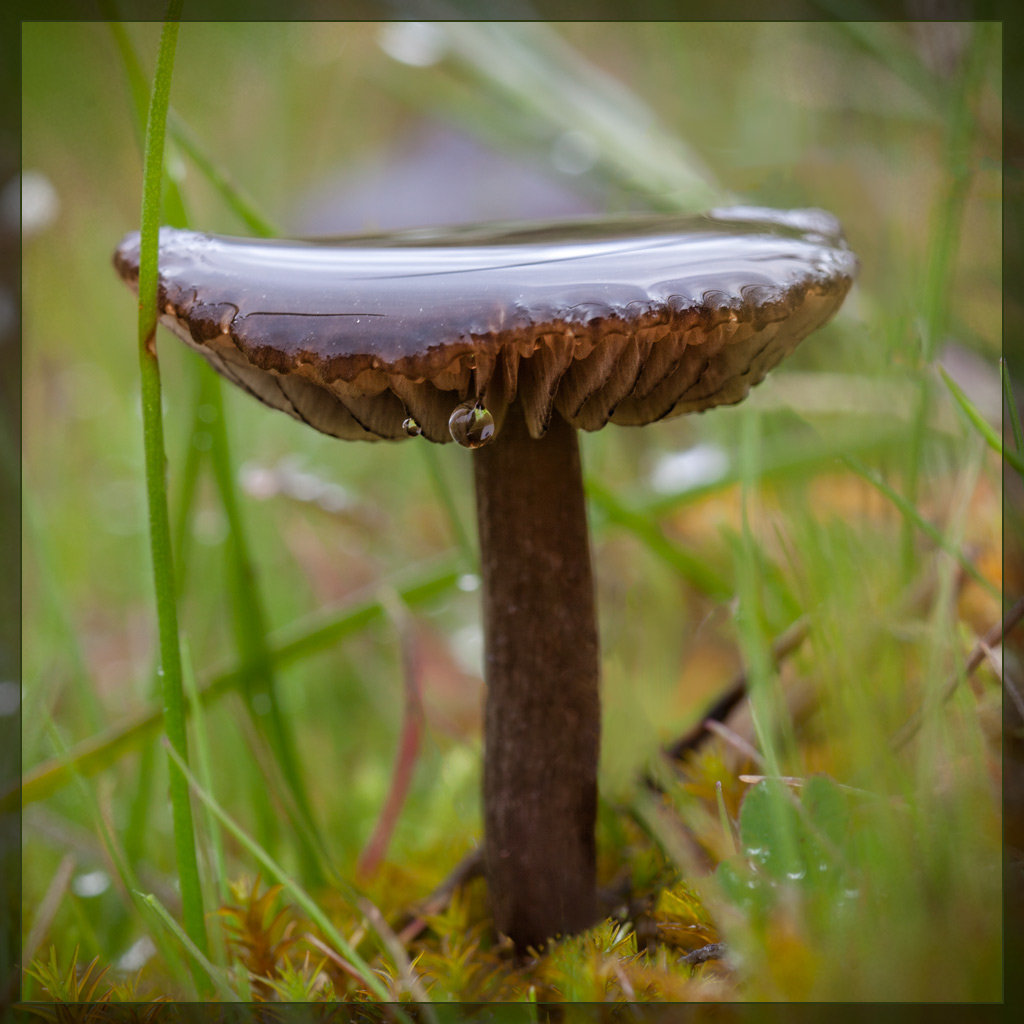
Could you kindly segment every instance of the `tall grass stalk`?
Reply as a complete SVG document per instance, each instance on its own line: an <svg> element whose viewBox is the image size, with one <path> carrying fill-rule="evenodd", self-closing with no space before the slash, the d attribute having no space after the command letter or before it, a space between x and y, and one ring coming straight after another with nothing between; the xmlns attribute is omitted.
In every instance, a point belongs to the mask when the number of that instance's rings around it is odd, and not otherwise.
<svg viewBox="0 0 1024 1024"><path fill-rule="evenodd" d="M113 827L108 815L104 815L96 790L89 786L82 774L73 771L72 776L81 806L88 809L98 836L109 859L125 891L130 892L139 888L140 884L132 862L119 842L118 833ZM154 943L161 953L168 971L178 984L185 985L188 972L177 945L168 941L162 931L152 933ZM66 744L54 720L47 714L44 725L53 747L60 753L66 753ZM92 935L92 926L86 916L82 915L83 934ZM94 941L97 953L103 952ZM76 900L72 905L78 910L79 906Z"/></svg>
<svg viewBox="0 0 1024 1024"><path fill-rule="evenodd" d="M205 714L199 694L189 646L183 637L184 656L183 679L195 736L197 770L204 786L212 791L213 763ZM220 904L226 904L230 896L226 858L220 832L215 826L213 815L207 810L207 826L210 844L210 857L213 863L213 878Z"/></svg>
<svg viewBox="0 0 1024 1024"><path fill-rule="evenodd" d="M158 899L152 894L147 894L137 890L132 890L132 895L140 906L148 910L190 956L194 971L202 971L209 984L221 998L228 1002L240 1002L242 997L224 979L225 972L217 968L199 949Z"/></svg>
<svg viewBox="0 0 1024 1024"><path fill-rule="evenodd" d="M317 831L294 740L282 709L267 636L266 616L240 507L225 418L221 379L205 366L200 400L208 411L206 426L211 439L210 456L221 504L228 522L230 585L235 636L243 674L243 694L250 716L260 732L265 733L282 778L289 792L286 806L293 809L294 825L305 877L321 883L330 876L326 849Z"/></svg>
<svg viewBox="0 0 1024 1024"><path fill-rule="evenodd" d="M961 550L951 543L947 535L927 519L909 499L897 491L859 460L852 457L843 457L842 461L855 473L873 486L890 501L901 513L907 526L917 529L958 562L965 573L994 597L999 597L999 589L980 572Z"/></svg>
<svg viewBox="0 0 1024 1024"><path fill-rule="evenodd" d="M168 746L168 753L181 780L191 787L198 797L224 827L261 865L268 875L283 886L299 906L321 930L325 936L359 973L360 980L373 995L385 1002L391 997L386 988L371 968L347 939L340 933L317 903L281 866L232 819L211 794L205 790L190 771L185 762L172 747ZM354 908L357 902L351 895L347 900Z"/></svg>
<svg viewBox="0 0 1024 1024"><path fill-rule="evenodd" d="M159 363L156 348L158 243L165 129L181 4L179 0L173 0L162 31L146 130L140 240L140 265L138 291L138 335L149 524L159 633L160 667L165 731L174 750L187 763L187 734L167 496ZM200 952L206 954L207 940L188 786L178 774L171 775L171 798L176 858L185 932ZM201 973L195 972L196 984L206 987Z"/></svg>
<svg viewBox="0 0 1024 1024"><path fill-rule="evenodd" d="M1000 435L988 422L960 387L941 366L940 373L944 382L968 420L990 448L999 454L1018 474L1024 474L1024 459L1018 451L1012 448L1004 448ZM1015 426L1019 429L1019 423Z"/></svg>
<svg viewBox="0 0 1024 1024"><path fill-rule="evenodd" d="M259 732L267 732L270 747L290 793L285 805L297 811L296 834L306 876L323 882L329 875L325 846L317 831L294 743L280 707L277 686L267 648L266 617L242 520L224 416L220 377L198 362L194 365L198 383L192 429L182 476L182 489L175 521L173 550L178 553L179 584L187 566L184 556L187 529L198 482L202 448L194 442L197 431L206 432L210 441L208 448L220 499L229 525L229 555L236 640L243 665L242 683L247 709ZM169 106L166 115L171 134L235 213L255 234L266 237L276 234L276 229L218 169L184 121ZM140 62L122 25L111 26L124 65L137 112L145 95L145 82ZM175 226L188 227L185 203L176 182L165 177L164 219ZM265 717L255 709L262 698L270 709ZM142 798L137 805L144 809L148 802ZM147 785L143 779L140 794Z"/></svg>
<svg viewBox="0 0 1024 1024"><path fill-rule="evenodd" d="M770 789L774 796L770 808L788 863L797 862L796 839L791 830L792 817L784 803L792 797L782 781L784 755L795 749L791 722L787 716L785 702L779 689L768 637L763 626L764 584L759 568L760 561L757 542L751 527L751 520L758 517L758 493L756 484L760 454L761 418L755 410L744 408L740 418L741 532L735 558L736 595L738 602L736 626L747 673L750 709L759 751L763 758Z"/></svg>
<svg viewBox="0 0 1024 1024"><path fill-rule="evenodd" d="M718 184L696 152L679 137L660 126L650 109L609 75L593 65L543 23L497 23L460 21L443 24L446 42L473 75L515 109L559 131L583 133L595 148L597 159L608 174L638 196L644 196L653 206L695 212L731 201L731 195Z"/></svg>
<svg viewBox="0 0 1024 1024"><path fill-rule="evenodd" d="M939 343L948 328L951 285L960 238L964 211L973 176L971 157L977 130L976 102L984 71L991 54L989 26L980 23L972 25L970 40L962 57L958 75L950 85L950 96L943 143L943 160L947 187L938 197L932 212L932 228L927 249L928 260L918 308L922 310L918 325L921 365L928 365L935 359ZM933 396L929 376L921 373L906 461L906 494L911 503L915 505ZM909 521L904 524L903 543L904 567L909 570L914 560L912 527Z"/></svg>
<svg viewBox="0 0 1024 1024"><path fill-rule="evenodd" d="M162 709L148 708L76 745L68 754L48 760L25 775L19 788L1 794L0 808L7 809L9 802L19 798L26 805L46 798L68 782L73 770L88 776L103 771L158 731L162 721ZM340 610L335 609L283 630L273 637L269 655L273 665L284 666L314 655L382 619L385 611L380 599L376 596L357 600ZM396 587L402 601L412 607L419 607L452 591L461 571L449 559L441 564ZM199 697L207 705L242 686L243 670L235 666L213 672L199 688Z"/></svg>

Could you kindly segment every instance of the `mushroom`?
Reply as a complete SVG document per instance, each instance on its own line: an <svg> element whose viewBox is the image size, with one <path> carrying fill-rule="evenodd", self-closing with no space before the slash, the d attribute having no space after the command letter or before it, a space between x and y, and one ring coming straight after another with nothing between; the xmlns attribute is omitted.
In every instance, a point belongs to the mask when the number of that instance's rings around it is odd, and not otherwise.
<svg viewBox="0 0 1024 1024"><path fill-rule="evenodd" d="M742 399L806 335L832 318L850 287L857 266L833 217L823 211L729 208L701 217L626 218L359 237L329 244L225 238L166 228L160 231L159 302L162 322L222 374L267 404L337 438L454 440L473 452L483 588L486 698L483 798L485 868L495 927L522 949L583 929L597 918L594 839L600 723L598 631L577 431L615 424L638 425ZM133 233L116 249L115 266L127 283L137 286L140 241Z"/></svg>

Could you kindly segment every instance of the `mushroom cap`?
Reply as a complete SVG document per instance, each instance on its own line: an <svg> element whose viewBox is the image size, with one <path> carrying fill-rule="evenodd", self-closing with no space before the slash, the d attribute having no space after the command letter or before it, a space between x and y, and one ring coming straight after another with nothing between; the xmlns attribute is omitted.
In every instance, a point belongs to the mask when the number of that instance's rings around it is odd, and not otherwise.
<svg viewBox="0 0 1024 1024"><path fill-rule="evenodd" d="M858 265L833 217L821 210L780 211L738 206L699 217L635 217L399 233L319 242L237 239L162 227L159 244L160 321L208 360L215 369L261 400L328 434L347 439L403 438L417 432L436 442L450 442L449 417L460 402L479 402L492 414L498 431L510 402L520 401L532 437L544 435L554 409L578 429L595 430L610 422L634 426L739 400L808 334L832 318L850 287ZM127 235L114 255L115 266L126 282L138 287L139 235Z"/></svg>

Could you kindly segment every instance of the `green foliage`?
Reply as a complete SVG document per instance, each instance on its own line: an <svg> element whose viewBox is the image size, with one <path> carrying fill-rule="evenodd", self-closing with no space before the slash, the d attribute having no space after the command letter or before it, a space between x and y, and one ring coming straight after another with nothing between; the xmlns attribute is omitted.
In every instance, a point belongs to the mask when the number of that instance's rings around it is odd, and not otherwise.
<svg viewBox="0 0 1024 1024"><path fill-rule="evenodd" d="M65 968L61 967L56 947L50 946L48 959L35 958L25 969L26 975L39 984L50 999L59 1003L91 1003L128 1002L149 1003L141 1008L138 1018L141 1022L158 1018L161 999L145 992L140 985L139 975L121 980L111 980L111 966L101 966L101 959L98 955L85 965L79 964L79 948L75 947ZM31 1007L32 1012L49 1020L61 1020L60 1012L38 1004ZM97 1018L102 1020L103 1012L97 1011Z"/></svg>
<svg viewBox="0 0 1024 1024"><path fill-rule="evenodd" d="M288 965L292 972L289 984L294 985L302 976L302 969L290 967L289 955L297 940L295 933L297 925L288 906L278 906L283 885L273 885L260 892L260 879L258 875L249 887L239 884L232 886L232 893L237 902L217 909L228 930L228 945L244 966L254 983L255 990L264 996L277 979L283 963Z"/></svg>
<svg viewBox="0 0 1024 1024"><path fill-rule="evenodd" d="M161 390L155 338L158 313L157 251L160 220L165 129L178 31L179 0L171 5L169 19L163 28L145 133L138 292L138 337L146 480L160 652L158 674L160 681L166 733L175 750L187 761L186 717L166 486ZM187 790L179 777L171 775L171 797L178 876L183 896L183 913L186 933L202 955L207 945L191 808ZM195 981L205 992L205 976L198 971Z"/></svg>
<svg viewBox="0 0 1024 1024"><path fill-rule="evenodd" d="M465 453L414 445L342 445L265 412L243 395L203 391L190 353L159 340L170 493L180 621L202 711L202 765L190 793L210 810L194 828L205 894L243 878L207 919L218 991L263 1001L430 1000L440 1022L444 1000L517 1002L510 1020L540 1019L534 1004L555 1000L995 999L999 997L999 682L986 666L965 674L964 655L1000 615L1000 559L999 456L1016 469L1024 444L1007 367L1001 369L1010 430L999 439L988 407L942 357L947 340L993 364L999 343L999 62L995 27L860 24L452 26L437 65L418 67L383 56L376 26L184 25L169 119L164 218L207 228L270 234L327 173L413 135L419 114L440 117L541 167L586 124L593 164L571 180L599 209L691 209L729 194L769 205L821 205L841 215L863 268L844 311L739 408L583 439L602 614L605 681L600 870L607 918L520 961L492 933L481 881L421 917L419 902L479 839L477 612ZM138 219L138 153L118 69L124 63L136 111L144 108L145 64L157 51L157 26L24 25L25 161L54 180L64 220L25 241L25 665L25 899L39 956L26 968L25 995L63 1001L198 997L187 939L166 925L183 910L160 730L148 570L135 376L125 352L133 305L110 273L109 250ZM346 884L384 803L401 717L401 666L388 616L397 595L423 632L425 737L386 861L361 893ZM753 691L700 750L669 766L656 753L690 728L741 672ZM119 883L91 903L74 893L63 858L92 864L113 854ZM656 466L695 447L721 454L720 474L655 484ZM126 978L118 965L148 941L158 951ZM960 56L945 67L925 42L934 31ZM774 643L797 623L802 640L780 657ZM724 942L724 957L697 964L686 956ZM664 788L656 797L638 782L648 773ZM917 728L904 745L891 741L910 720Z"/></svg>
<svg viewBox="0 0 1024 1024"><path fill-rule="evenodd" d="M787 887L799 892L803 898L824 901L840 914L844 903L858 896L853 885L859 866L851 862L853 836L850 831L849 795L825 776L814 776L801 788L799 801L783 782L760 781L743 800L739 821L741 854L718 865L715 876L726 897L752 917L762 923L773 910Z"/></svg>
<svg viewBox="0 0 1024 1024"><path fill-rule="evenodd" d="M325 971L326 959L314 960L308 951L304 955L301 963L293 963L290 957L285 956L282 962L276 966L274 978L266 980L266 985L274 992L277 1000L290 1003L332 1002L337 999L332 980Z"/></svg>
<svg viewBox="0 0 1024 1024"><path fill-rule="evenodd" d="M478 915L467 890L456 894L444 911L427 919L430 931L429 937L416 944L414 965L433 1001L497 1002L514 1000L519 997L523 981L510 968L509 950L496 947L491 937L491 921Z"/></svg>

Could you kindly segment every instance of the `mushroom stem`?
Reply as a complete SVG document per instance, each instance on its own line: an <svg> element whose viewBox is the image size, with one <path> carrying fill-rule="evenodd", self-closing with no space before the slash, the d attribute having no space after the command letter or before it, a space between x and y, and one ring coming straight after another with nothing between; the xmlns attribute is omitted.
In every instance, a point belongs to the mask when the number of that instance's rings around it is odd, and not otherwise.
<svg viewBox="0 0 1024 1024"><path fill-rule="evenodd" d="M595 825L600 724L598 633L577 431L556 413L544 438L531 439L518 402L511 404L498 439L474 453L477 509L483 579L486 683L484 799L486 873L495 926L521 949L588 927L595 920Z"/></svg>

